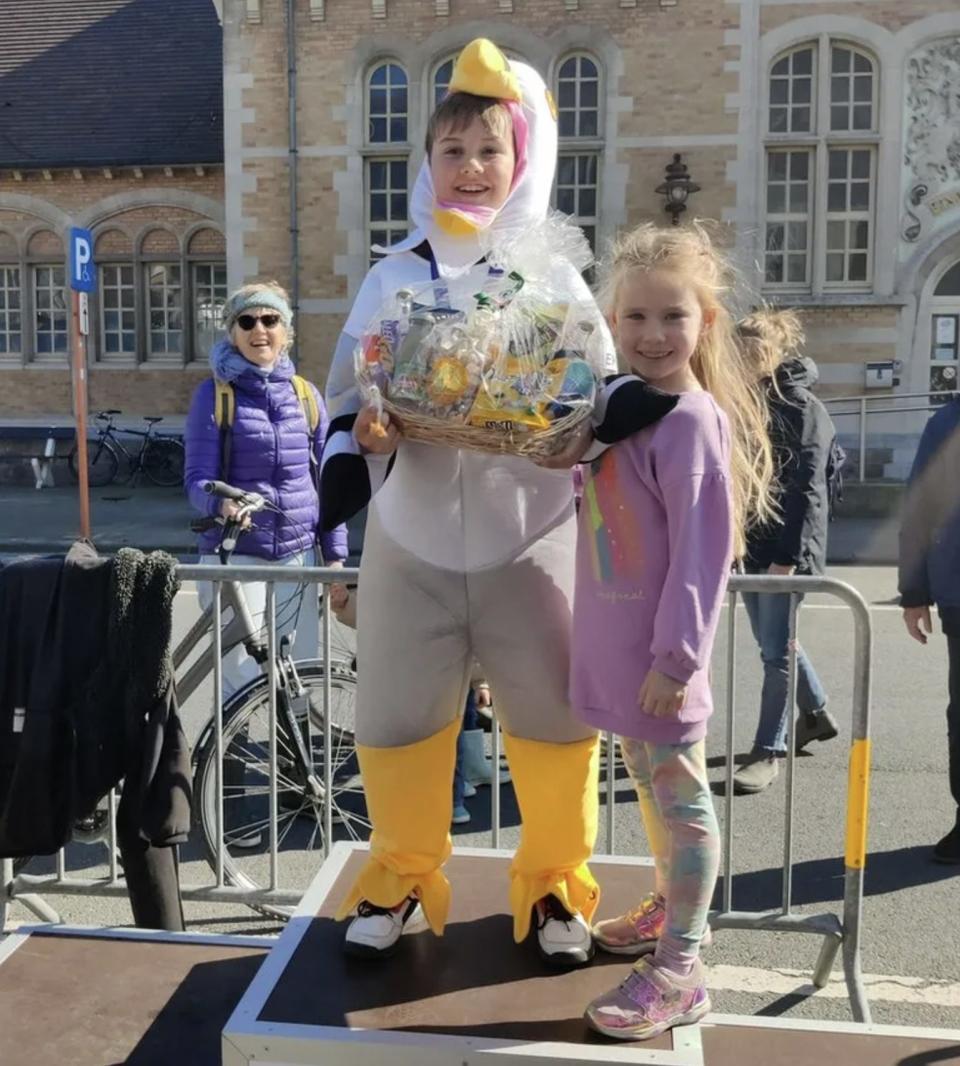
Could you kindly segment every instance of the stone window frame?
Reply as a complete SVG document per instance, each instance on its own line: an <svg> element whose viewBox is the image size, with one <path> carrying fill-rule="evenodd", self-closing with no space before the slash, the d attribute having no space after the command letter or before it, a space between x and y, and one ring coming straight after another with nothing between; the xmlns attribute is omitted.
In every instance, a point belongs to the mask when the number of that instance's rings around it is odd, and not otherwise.
<svg viewBox="0 0 960 1066"><path fill-rule="evenodd" d="M881 60L874 49L848 34L826 31L808 36L776 51L764 69L761 204L762 231L761 252L762 289L772 293L866 293L874 292L880 145L879 104L883 76ZM846 49L872 63L871 130L832 130L833 49ZM773 108L784 106L781 101L772 101L773 82L783 77L773 72L785 59L810 50L811 54L810 132L773 131ZM770 156L780 153L808 153L807 205L803 212L782 211L768 211ZM843 151L869 152L869 203L867 209L853 209L848 200L844 210L829 208L831 153L835 158ZM802 281L788 276L790 224L800 224L802 215L806 225L806 268ZM767 275L769 226L784 224L782 281L770 281ZM866 278L851 280L846 274L853 256L866 255ZM828 278L828 253L835 256L842 251L845 276L839 279ZM851 236L867 221L867 248L850 248ZM828 234L835 235L840 224L845 235L843 246L828 246ZM806 106L802 100L795 106Z"/></svg>

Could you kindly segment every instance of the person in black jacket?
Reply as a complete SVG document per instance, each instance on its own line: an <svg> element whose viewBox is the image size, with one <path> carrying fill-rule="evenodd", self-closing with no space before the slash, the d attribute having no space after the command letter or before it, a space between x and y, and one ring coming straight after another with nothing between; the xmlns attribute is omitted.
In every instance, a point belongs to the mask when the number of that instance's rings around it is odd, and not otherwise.
<svg viewBox="0 0 960 1066"><path fill-rule="evenodd" d="M798 353L804 336L796 313L759 309L737 325L746 360L767 387L770 416L769 430L774 452L780 522L760 525L747 532L746 573L783 575L822 573L825 565L828 515L827 463L835 433L829 414L811 389L819 377L814 362ZM733 777L736 794L763 792L778 775L778 760L786 754L788 719L788 663L790 594L745 593L743 598L753 632L759 646L764 670L759 721L750 758ZM826 741L838 735L837 724L826 709L827 696L808 656L798 644L796 651L798 719L795 734L798 751L813 740Z"/></svg>
<svg viewBox="0 0 960 1066"><path fill-rule="evenodd" d="M949 668L947 717L949 785L957 810L954 827L935 845L931 857L941 863L960 863L960 495L957 491L957 471L960 466L960 398L955 397L930 418L923 431L913 465L901 523L898 584L906 629L912 638L925 645L932 628L930 606L936 604L947 643Z"/></svg>

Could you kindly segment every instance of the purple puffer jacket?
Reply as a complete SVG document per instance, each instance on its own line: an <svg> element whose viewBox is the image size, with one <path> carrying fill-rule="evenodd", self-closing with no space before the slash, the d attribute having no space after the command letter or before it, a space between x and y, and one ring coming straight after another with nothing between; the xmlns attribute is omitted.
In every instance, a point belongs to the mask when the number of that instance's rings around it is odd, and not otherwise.
<svg viewBox="0 0 960 1066"><path fill-rule="evenodd" d="M292 381L294 366L288 359L281 359L267 378L252 368L242 373L233 383L235 402L230 464L224 480L241 489L258 492L282 510L283 516L266 509L254 516L255 527L243 535L237 548L240 552L276 561L312 547L318 538L324 563L345 559L348 552L345 525L317 535L321 528L319 503L310 468L310 447L320 456L329 424L323 401L313 386L321 414L312 442L307 422ZM185 432L186 463L184 484L191 504L205 516L217 515L221 501L204 493L203 483L220 478L220 433L214 418L214 380L208 377L194 391ZM200 535L198 547L201 554L215 551L219 543L219 529Z"/></svg>

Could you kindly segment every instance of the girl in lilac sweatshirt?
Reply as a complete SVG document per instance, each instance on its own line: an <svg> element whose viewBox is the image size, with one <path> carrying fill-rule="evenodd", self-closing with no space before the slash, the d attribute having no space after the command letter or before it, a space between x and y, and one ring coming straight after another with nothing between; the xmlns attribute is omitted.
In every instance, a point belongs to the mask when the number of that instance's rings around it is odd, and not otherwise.
<svg viewBox="0 0 960 1066"><path fill-rule="evenodd" d="M762 398L741 366L729 315L720 301L726 266L701 229L660 229L647 225L626 236L615 250L606 295L611 324L623 360L644 380L680 397L676 407L659 422L619 441L592 465L580 510L571 679L573 705L585 723L619 734L622 754L639 796L641 814L656 864L656 891L629 913L594 926L596 944L611 952L642 957L621 985L588 1005L586 1019L598 1031L618 1039L650 1038L673 1026L695 1021L711 1009L698 956L718 870L719 834L705 767L705 736L712 703L707 667L732 558L742 551L746 515L769 513L770 453ZM622 383L625 395L636 378L626 374Z"/></svg>

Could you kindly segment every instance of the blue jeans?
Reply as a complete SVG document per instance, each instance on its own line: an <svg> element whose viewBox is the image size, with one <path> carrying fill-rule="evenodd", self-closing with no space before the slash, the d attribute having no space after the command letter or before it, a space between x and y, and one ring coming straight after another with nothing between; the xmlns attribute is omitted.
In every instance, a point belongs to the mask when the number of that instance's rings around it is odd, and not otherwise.
<svg viewBox="0 0 960 1066"><path fill-rule="evenodd" d="M476 698L474 690L471 686L468 690L460 732L458 736L453 787L453 807L463 806L465 778L462 771L463 757L463 746L462 735L464 731L478 729L479 717L476 706Z"/></svg>
<svg viewBox="0 0 960 1066"><path fill-rule="evenodd" d="M785 755L788 724L788 656L790 603L790 593L742 593L743 600L754 636L759 646L764 670L760 714L753 748ZM824 689L807 655L798 644L796 656L797 682L797 704L802 713L817 712L825 707L827 699Z"/></svg>

